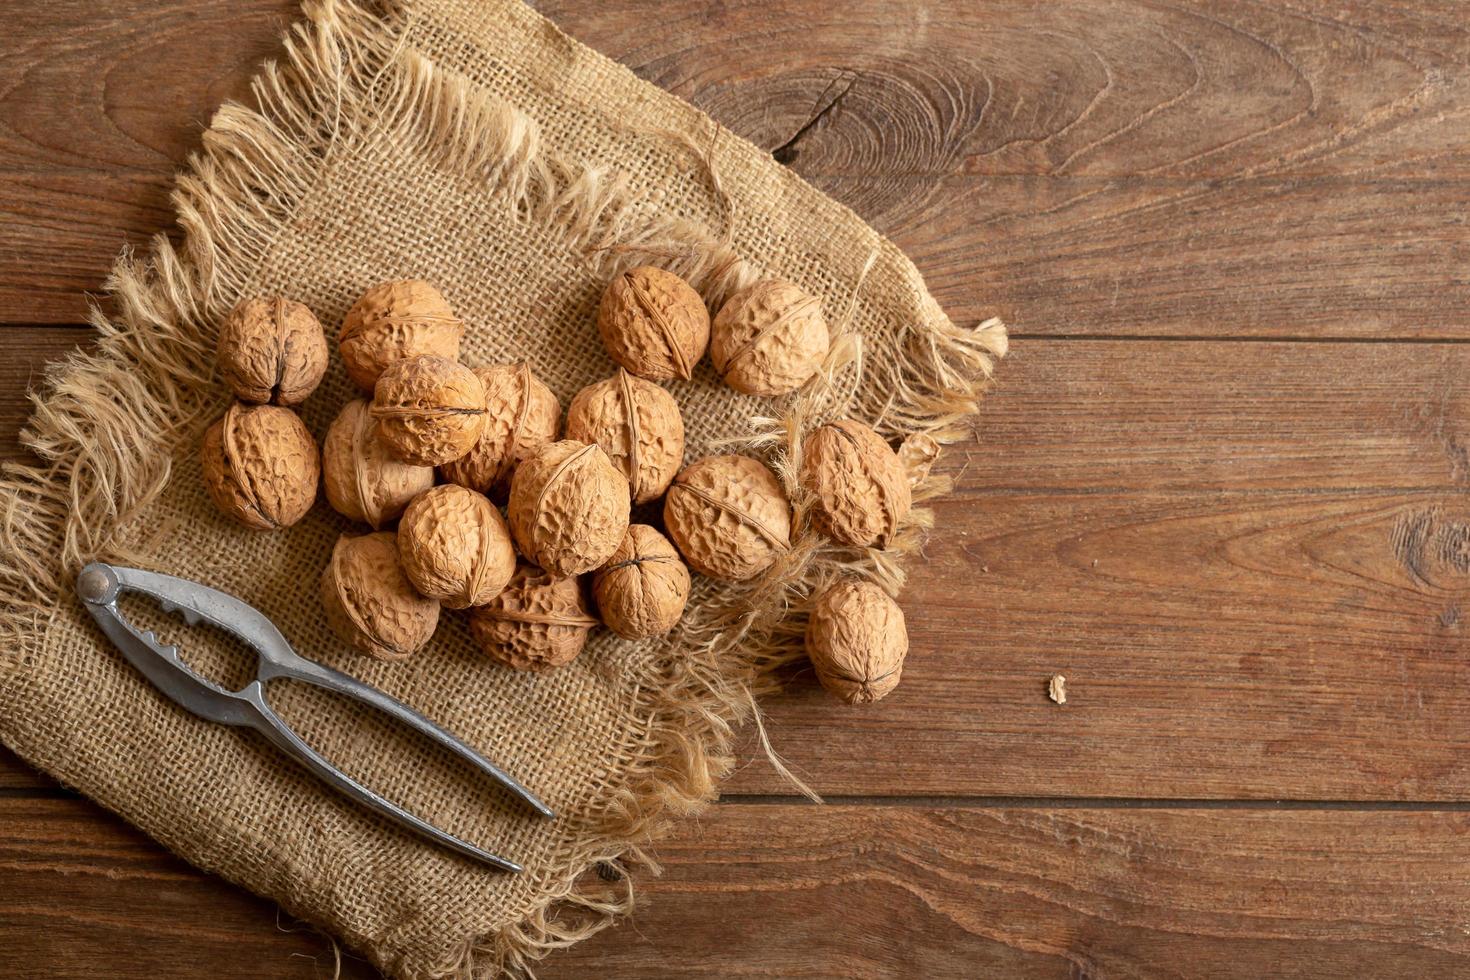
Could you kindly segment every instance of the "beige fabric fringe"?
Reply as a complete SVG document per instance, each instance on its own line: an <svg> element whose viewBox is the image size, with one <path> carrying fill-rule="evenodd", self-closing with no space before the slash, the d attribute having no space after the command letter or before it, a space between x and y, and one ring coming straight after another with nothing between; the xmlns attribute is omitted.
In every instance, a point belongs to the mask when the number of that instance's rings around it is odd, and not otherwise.
<svg viewBox="0 0 1470 980"><path fill-rule="evenodd" d="M862 574L895 591L930 517L920 509L886 552L836 549L805 530L808 501L794 483L803 432L823 419L851 413L896 439L921 431L944 441L962 435L1006 334L996 320L965 330L947 320L901 253L853 215L702 114L572 40L514 0L424 0L386 4L314 0L289 36L286 57L255 80L256 107L223 106L173 193L184 242L177 248L160 236L146 256L123 256L106 285L112 309L92 316L100 340L53 369L24 438L40 462L8 468L0 492L0 738L16 752L131 820L188 860L279 902L289 913L328 928L396 977L477 977L515 970L599 930L632 907L631 877L612 887L585 873L596 864L654 867L649 845L677 818L708 804L731 765L732 727L750 717L776 666L799 655L806 600L836 575ZM600 286L618 269L648 261L685 275L712 306L765 271L792 278L820 297L839 335L820 381L784 401L747 399L718 384L706 362L692 382L671 384L688 421L689 458L733 447L766 455L793 495L799 532L793 550L760 580L738 588L700 581L684 625L670 642L630 645L602 635L573 666L537 677L505 671L476 654L460 617L446 617L431 648L404 665L370 663L346 650L322 625L314 584L345 521L320 504L302 525L277 535L242 531L215 514L202 491L193 446L226 401L211 374L215 325L242 295L279 290L307 303L331 326L368 284L414 275L436 281L471 327L463 357L473 364L527 357L563 400L612 371L591 326ZM271 616L300 649L411 702L516 773L560 814L543 824L429 746L319 691L271 688L283 715L341 767L448 830L524 862L525 875L493 873L415 839L338 797L254 738L188 716L147 685L96 634L70 594L71 575L97 557L168 570L236 593ZM126 614L178 641L197 670L237 687L249 672L230 645L135 607ZM336 364L303 413L318 439L352 390ZM944 491L929 479L918 499Z"/></svg>

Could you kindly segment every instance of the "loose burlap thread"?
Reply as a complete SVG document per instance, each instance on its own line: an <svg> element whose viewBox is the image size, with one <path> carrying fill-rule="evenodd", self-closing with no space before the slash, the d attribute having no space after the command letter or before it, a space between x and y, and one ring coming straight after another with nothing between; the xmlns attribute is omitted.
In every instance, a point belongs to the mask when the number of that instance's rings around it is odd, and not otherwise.
<svg viewBox="0 0 1470 980"><path fill-rule="evenodd" d="M9 468L0 489L0 737L13 751L124 816L189 861L277 901L289 913L328 929L395 977L464 977L528 970L532 961L591 934L632 908L631 876L611 884L586 873L595 864L656 868L649 847L675 819L708 803L731 764L731 732L772 684L771 669L800 655L805 603L837 575L865 575L896 591L929 518L918 508L886 551L836 548L805 529L808 501L794 481L802 433L823 419L851 414L897 440L921 431L943 441L963 436L1006 335L998 321L960 330L938 309L909 260L861 220L683 102L574 41L517 0L315 1L289 35L285 57L255 79L253 107L221 107L174 193L182 244L158 238L146 256L124 255L107 281L108 311L93 313L98 343L52 369L23 438L41 461ZM475 651L461 617L446 614L431 646L406 664L380 664L350 653L323 624L315 583L345 522L320 503L300 526L268 535L233 527L207 502L194 449L201 431L227 404L211 366L217 323L242 296L279 291L307 303L330 327L369 284L418 276L437 283L469 325L462 358L471 365L526 358L562 400L612 372L592 325L602 285L622 267L657 263L689 278L711 307L764 273L785 275L821 298L838 337L820 378L794 397L769 401L734 394L703 363L693 380L669 385L685 412L689 460L714 451L755 451L774 466L792 496L799 531L791 552L758 581L736 587L699 580L683 624L669 640L632 644L600 634L572 666L537 676L505 670ZM96 632L70 591L75 570L93 557L163 570L235 593L270 616L301 652L351 673L416 706L515 773L559 814L547 824L431 746L362 710L309 688L273 685L269 696L305 737L344 769L448 831L523 862L524 875L498 874L422 841L338 796L255 737L192 717L146 684ZM125 613L176 641L201 672L237 687L250 673L229 643L134 604ZM336 363L302 414L317 438L354 392ZM925 479L918 500L945 491L943 480Z"/></svg>

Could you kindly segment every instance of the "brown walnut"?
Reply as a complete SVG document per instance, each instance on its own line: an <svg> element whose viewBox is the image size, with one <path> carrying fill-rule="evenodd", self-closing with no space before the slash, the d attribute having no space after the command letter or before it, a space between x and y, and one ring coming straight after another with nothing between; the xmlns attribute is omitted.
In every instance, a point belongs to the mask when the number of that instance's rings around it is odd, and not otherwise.
<svg viewBox="0 0 1470 980"><path fill-rule="evenodd" d="M397 532L400 561L409 579L420 594L439 600L446 608L457 609L486 604L504 588L516 568L516 557L510 534L498 509L482 494L451 484L434 487L415 498L404 513Z"/></svg>
<svg viewBox="0 0 1470 980"><path fill-rule="evenodd" d="M465 327L436 287L426 282L412 279L382 283L367 290L346 313L337 340L344 367L350 379L360 388L372 392L380 375L389 365L405 358L427 354L456 360Z"/></svg>
<svg viewBox="0 0 1470 980"><path fill-rule="evenodd" d="M663 381L678 378L688 380L709 343L710 317L701 297L687 282L670 272L648 265L628 270L612 280L601 298L597 320L598 331L612 359L630 372L648 380Z"/></svg>
<svg viewBox="0 0 1470 980"><path fill-rule="evenodd" d="M410 465L397 460L378 437L365 400L357 399L345 405L330 427L323 445L323 471L327 500L334 509L349 519L368 524L376 531L397 519L411 500L434 485L434 471L432 467Z"/></svg>
<svg viewBox="0 0 1470 980"><path fill-rule="evenodd" d="M616 376L586 387L574 398L568 411L567 438L599 445L630 484L634 504L641 504L657 498L665 491L682 464L684 447L684 427L678 404L672 395L660 386L620 369Z"/></svg>
<svg viewBox="0 0 1470 980"><path fill-rule="evenodd" d="M478 376L467 367L435 355L420 355L393 363L378 379L370 412L378 424L378 435L396 458L411 465L434 466L456 460L468 453L479 439L486 413L484 387Z"/></svg>
<svg viewBox="0 0 1470 980"><path fill-rule="evenodd" d="M440 611L439 601L418 594L400 564L396 536L391 532L377 532L359 536L340 535L321 579L321 593L327 622L342 640L361 652L385 661L403 660L421 648L434 634Z"/></svg>
<svg viewBox="0 0 1470 980"><path fill-rule="evenodd" d="M557 578L538 568L523 563L517 569L507 587L488 604L472 609L470 615L471 632L481 649L497 661L515 669L540 671L570 663L583 650L590 630L598 623L588 609L580 581L575 578Z"/></svg>
<svg viewBox="0 0 1470 980"><path fill-rule="evenodd" d="M908 650L908 637L902 611L889 595L873 583L845 580L834 585L820 596L813 607L806 635L807 652L819 680L828 691L850 704L872 703L884 697L898 685L904 660Z"/></svg>
<svg viewBox="0 0 1470 980"><path fill-rule="evenodd" d="M819 370L828 352L830 339L819 301L791 282L769 278L731 296L717 314L712 325L710 355L715 370L730 387L745 394L771 396L786 394L799 388Z"/></svg>
<svg viewBox="0 0 1470 980"><path fill-rule="evenodd" d="M682 616L691 588L690 574L674 547L661 533L646 525L636 524L630 526L622 542L609 560L593 577L594 595L602 621L617 635L630 639L641 639L661 635L672 629Z"/></svg>
<svg viewBox="0 0 1470 980"><path fill-rule="evenodd" d="M550 389L532 374L528 362L513 365L501 364L474 369L486 389L486 416L479 440L464 457L441 466L443 479L503 500L508 490L511 473L524 458L557 438L561 405Z"/></svg>
<svg viewBox="0 0 1470 980"><path fill-rule="evenodd" d="M282 296L248 298L237 305L220 328L217 365L221 379L243 402L292 406L302 403L320 384L328 363L328 348L322 325L309 308Z"/></svg>
<svg viewBox="0 0 1470 980"><path fill-rule="evenodd" d="M744 581L761 573L790 548L791 517L789 504L777 478L762 462L746 456L728 455L703 458L678 473L665 498L664 519L668 533L690 566L704 575L726 581Z"/></svg>
<svg viewBox="0 0 1470 980"><path fill-rule="evenodd" d="M607 561L627 531L630 507L629 486L599 446L565 439L542 448L516 469L512 482L507 514L514 539L523 556L557 577L566 577L591 571Z"/></svg>
<svg viewBox="0 0 1470 980"><path fill-rule="evenodd" d="M212 500L223 513L247 527L263 531L290 526L302 519L315 501L320 474L320 460L316 442L299 417L288 408L234 402L222 417L206 430L201 444L201 463L205 485Z"/></svg>
<svg viewBox="0 0 1470 980"><path fill-rule="evenodd" d="M814 519L818 529L839 543L856 547L885 546L912 506L909 476L900 458L871 427L853 420L842 420L821 427L805 440L800 482L816 496Z"/></svg>

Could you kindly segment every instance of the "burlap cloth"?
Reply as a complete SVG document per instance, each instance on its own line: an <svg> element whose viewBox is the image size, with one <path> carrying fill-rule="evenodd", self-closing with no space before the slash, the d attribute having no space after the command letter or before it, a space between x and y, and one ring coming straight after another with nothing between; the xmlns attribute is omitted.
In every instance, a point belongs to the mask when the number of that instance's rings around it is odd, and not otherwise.
<svg viewBox="0 0 1470 980"><path fill-rule="evenodd" d="M463 357L471 365L526 357L563 400L612 371L592 326L599 290L617 268L652 261L688 276L712 306L763 270L789 277L820 298L840 338L822 379L800 396L772 402L736 396L702 366L694 381L670 386L684 408L690 460L721 446L763 453L788 480L804 425L845 412L875 422L886 435L959 435L1006 336L998 322L963 331L949 322L902 254L853 214L699 112L578 43L516 0L415 0L410 4L309 3L282 62L256 79L256 107L223 106L175 191L182 245L159 239L146 257L123 257L110 279L99 344L53 369L25 438L44 462L6 473L0 558L0 736L15 752L133 822L180 855L335 933L390 974L407 977L477 976L515 968L601 928L631 906L630 886L587 873L599 861L627 871L673 817L707 803L728 766L731 726L750 714L772 666L796 654L808 594L839 571L871 576L894 588L926 517L921 509L888 552L840 552L803 533L791 555L761 581L735 590L700 581L682 630L669 642L632 645L600 636L572 666L537 676L502 669L474 651L461 616L446 615L431 646L406 664L382 665L350 653L323 624L316 583L344 521L321 503L301 525L279 534L244 531L218 515L203 492L194 446L226 400L212 377L213 335L222 316L242 295L279 291L306 302L333 329L355 296L378 280L415 276L436 282L470 326ZM252 735L201 721L167 701L102 640L71 594L72 575L92 556L156 568L232 591L269 615L301 652L350 672L416 706L503 764L558 812L544 823L425 744L330 696L288 685L270 692L288 719L340 766L449 831L525 863L524 875L500 874L426 843L344 800ZM229 645L133 606L126 612L163 630L202 672L239 687L250 668ZM352 392L336 364L303 413L317 438Z"/></svg>

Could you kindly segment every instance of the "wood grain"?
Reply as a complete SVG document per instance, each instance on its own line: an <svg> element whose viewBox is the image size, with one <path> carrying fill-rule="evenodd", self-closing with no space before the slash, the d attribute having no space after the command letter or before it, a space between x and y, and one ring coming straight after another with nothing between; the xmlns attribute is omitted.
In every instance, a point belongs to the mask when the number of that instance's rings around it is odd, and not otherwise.
<svg viewBox="0 0 1470 980"><path fill-rule="evenodd" d="M1462 620L1470 606L1470 506L1465 502L1469 347L1443 344L1319 344L1035 341L1022 344L987 403L976 443L952 447L942 465L960 484L936 509L941 526L914 572L905 602L915 649L898 693L861 712L835 705L803 674L767 707L777 747L821 792L842 795L1022 795L1450 800L1470 794L1469 736L1458 721L1470 712L1470 682ZM15 431L23 381L86 334L57 329L27 332L0 374L0 434ZM732 793L777 793L790 791L748 745L749 764L733 779ZM1068 675L1071 698L1064 709L1044 698L1044 679L1055 671ZM0 785L35 785L34 775L14 766L0 768ZM20 452L7 437L0 457Z"/></svg>
<svg viewBox="0 0 1470 980"><path fill-rule="evenodd" d="M657 848L665 876L638 884L645 904L633 920L545 961L537 973L547 978L992 976L1041 977L1189 977L1292 975L1456 975L1470 969L1470 940L1460 925L1470 889L1460 872L1470 855L1470 815L1462 813L1208 809L723 805ZM80 801L0 798L0 892L8 896L0 927L0 973L25 976L44 963L48 977L92 977L101 962L117 980L196 974L202 963L217 977L312 978L333 976L328 942L275 910L165 855L138 833ZM348 956L341 976L372 977L367 964Z"/></svg>
<svg viewBox="0 0 1470 980"><path fill-rule="evenodd" d="M963 322L998 313L1026 334L1157 335L1461 338L1470 319L1470 281L1457 272L1470 261L1470 234L1448 216L1465 211L1470 177L1470 95L1465 30L1437 4L1201 4L1186 8L1130 2L948 4L729 3L710 11L704 0L681 0L646 18L634 4L542 3L542 9L576 35L704 108L855 209L912 254L951 315ZM82 292L96 288L123 242L138 243L170 223L165 188L220 97L241 94L252 66L269 52L292 6L284 0L193 0L163 7L129 0L103 9L75 2L48 5L0 73L0 249L0 322L68 322L82 318ZM60 92L69 109L59 117L47 95Z"/></svg>

